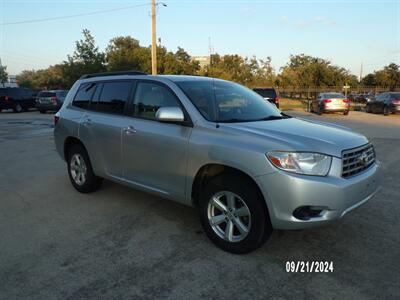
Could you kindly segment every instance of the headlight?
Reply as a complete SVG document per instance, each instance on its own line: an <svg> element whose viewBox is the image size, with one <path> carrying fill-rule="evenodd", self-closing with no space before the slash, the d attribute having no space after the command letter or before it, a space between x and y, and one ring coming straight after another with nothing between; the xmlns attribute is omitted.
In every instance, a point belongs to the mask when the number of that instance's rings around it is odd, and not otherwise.
<svg viewBox="0 0 400 300"><path fill-rule="evenodd" d="M330 156L317 153L299 152L283 152L277 151L267 153L267 157L272 164L276 167L282 170L295 173L309 175L325 176L328 174L331 164L332 157Z"/></svg>

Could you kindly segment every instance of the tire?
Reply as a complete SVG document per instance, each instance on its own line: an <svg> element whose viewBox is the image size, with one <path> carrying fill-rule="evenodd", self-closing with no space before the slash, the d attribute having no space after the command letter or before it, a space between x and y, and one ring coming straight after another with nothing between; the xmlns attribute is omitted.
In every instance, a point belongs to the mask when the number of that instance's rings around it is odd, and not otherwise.
<svg viewBox="0 0 400 300"><path fill-rule="evenodd" d="M211 179L206 185L204 190L200 196L199 203L199 210L200 218L203 228L207 235L214 244L225 251L238 254L248 253L260 247L271 235L273 230L264 198L259 194L258 189L252 181L245 177L234 174L224 174ZM228 204L228 197L233 197L234 206ZM218 224L211 224L212 218L218 221ZM216 197L220 202L213 202ZM217 203L222 203L223 205L218 207ZM239 216L235 213L242 214ZM228 210L232 207L232 211ZM241 232L238 228L242 228ZM232 230L227 230L232 227Z"/></svg>
<svg viewBox="0 0 400 300"><path fill-rule="evenodd" d="M383 112L384 116L388 116L390 114L388 106L384 106Z"/></svg>
<svg viewBox="0 0 400 300"><path fill-rule="evenodd" d="M370 105L367 104L366 107L366 113L371 113L371 109Z"/></svg>
<svg viewBox="0 0 400 300"><path fill-rule="evenodd" d="M48 111L45 110L41 110L39 112L42 114L44 114Z"/></svg>
<svg viewBox="0 0 400 300"><path fill-rule="evenodd" d="M14 112L16 113L20 113L23 111L23 107L22 106L18 101L13 109Z"/></svg>
<svg viewBox="0 0 400 300"><path fill-rule="evenodd" d="M317 113L318 115L322 115L323 111L322 107L320 106L319 105Z"/></svg>
<svg viewBox="0 0 400 300"><path fill-rule="evenodd" d="M349 113L349 111L347 110L345 111L343 111L343 115L348 115Z"/></svg>
<svg viewBox="0 0 400 300"><path fill-rule="evenodd" d="M78 144L74 144L68 151L68 156L67 165L69 177L73 186L77 190L82 193L89 193L93 192L97 190L101 187L102 183L102 179L94 174L88 154L84 147ZM78 174L83 174L82 176Z"/></svg>

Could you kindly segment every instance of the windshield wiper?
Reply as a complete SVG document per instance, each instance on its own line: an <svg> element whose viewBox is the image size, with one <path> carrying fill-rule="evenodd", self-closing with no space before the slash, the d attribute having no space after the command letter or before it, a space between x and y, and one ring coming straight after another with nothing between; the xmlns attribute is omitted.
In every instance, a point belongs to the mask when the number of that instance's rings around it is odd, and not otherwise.
<svg viewBox="0 0 400 300"><path fill-rule="evenodd" d="M217 123L228 123L243 122L249 122L253 120L241 119L236 118L232 118L230 119L218 120Z"/></svg>

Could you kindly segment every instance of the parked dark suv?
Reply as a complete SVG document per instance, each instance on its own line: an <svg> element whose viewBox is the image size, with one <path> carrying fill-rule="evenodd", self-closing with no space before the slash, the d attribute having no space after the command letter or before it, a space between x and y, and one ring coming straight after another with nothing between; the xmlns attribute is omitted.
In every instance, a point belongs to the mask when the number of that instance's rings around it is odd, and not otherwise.
<svg viewBox="0 0 400 300"><path fill-rule="evenodd" d="M49 90L47 91L43 91L39 92L36 98L36 107L40 112L41 113L46 113L46 111L58 111L61 107L68 92L68 90Z"/></svg>
<svg viewBox="0 0 400 300"><path fill-rule="evenodd" d="M0 111L4 109L13 109L13 111L18 113L31 108L35 107L35 100L33 96L33 91L29 89L25 88L0 88Z"/></svg>
<svg viewBox="0 0 400 300"><path fill-rule="evenodd" d="M260 95L266 100L273 104L275 104L278 109L279 107L279 98L277 93L274 88L254 88L253 90Z"/></svg>
<svg viewBox="0 0 400 300"><path fill-rule="evenodd" d="M385 92L380 94L376 97L376 98L368 102L366 106L366 112L369 113L383 113L384 115L388 115L391 113L400 113L400 92Z"/></svg>

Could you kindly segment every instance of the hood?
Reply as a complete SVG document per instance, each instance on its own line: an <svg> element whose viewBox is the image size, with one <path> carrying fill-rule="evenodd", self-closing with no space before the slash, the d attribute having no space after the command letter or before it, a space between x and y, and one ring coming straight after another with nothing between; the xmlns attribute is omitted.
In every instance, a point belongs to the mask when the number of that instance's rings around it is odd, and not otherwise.
<svg viewBox="0 0 400 300"><path fill-rule="evenodd" d="M268 151L278 150L289 151L298 151L317 152L327 154L332 156L341 157L342 150L354 148L368 143L368 139L362 135L340 126L308 121L294 118L286 119L254 122L230 123L219 124L227 130L259 137L264 140Z"/></svg>

